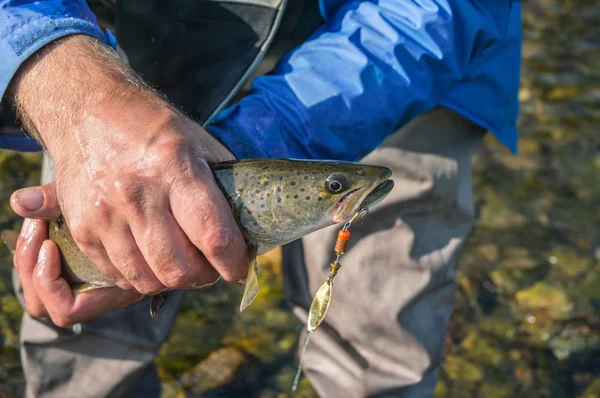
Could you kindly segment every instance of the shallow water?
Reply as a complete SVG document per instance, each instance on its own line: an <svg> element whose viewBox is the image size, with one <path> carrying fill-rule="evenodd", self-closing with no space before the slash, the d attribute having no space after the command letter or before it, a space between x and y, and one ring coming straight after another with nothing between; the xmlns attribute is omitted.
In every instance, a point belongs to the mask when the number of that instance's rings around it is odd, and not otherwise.
<svg viewBox="0 0 600 398"><path fill-rule="evenodd" d="M473 163L478 222L464 252L457 277L459 287L445 347L445 360L436 394L440 397L493 397L516 396L539 397L600 397L600 190L600 3L593 1L523 1L524 55L521 93L520 156L514 157L489 135ZM157 361L166 397L193 396L231 396L286 397L296 372L298 333L302 326L284 307L277 251L261 259L262 290L256 302L241 316L235 310L241 296L241 288L218 285L208 291L188 294L170 338L161 350ZM5 250L0 257L0 396L19 396L24 384L18 354L19 304L11 292L9 259ZM37 182L39 156L0 151L0 227L18 227L20 222L9 210L7 199L13 189ZM300 382L298 397L315 397L304 377Z"/></svg>

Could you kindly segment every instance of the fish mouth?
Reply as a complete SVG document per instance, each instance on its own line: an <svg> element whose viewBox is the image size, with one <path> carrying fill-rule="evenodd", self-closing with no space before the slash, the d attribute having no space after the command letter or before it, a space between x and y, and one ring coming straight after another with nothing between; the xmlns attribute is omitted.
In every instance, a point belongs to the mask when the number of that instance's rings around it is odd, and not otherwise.
<svg viewBox="0 0 600 398"><path fill-rule="evenodd" d="M337 223L346 221L346 220L357 212L364 209L367 210L381 202L389 193L392 189L394 185L393 180L385 180L369 191L363 199L358 202L358 206L354 206L350 209L347 209L344 205L356 195L365 190L365 187L359 187L349 192L338 201L333 211L334 215L332 220Z"/></svg>
<svg viewBox="0 0 600 398"><path fill-rule="evenodd" d="M334 215L333 220L336 222L341 222L345 220L340 216L340 211L345 203L360 190L364 187L360 187L353 190L352 190L342 197L336 204L333 211Z"/></svg>
<svg viewBox="0 0 600 398"><path fill-rule="evenodd" d="M359 210L366 209L368 210L378 204L390 193L394 186L394 182L391 180L386 180L381 183L377 186L365 197L361 203Z"/></svg>

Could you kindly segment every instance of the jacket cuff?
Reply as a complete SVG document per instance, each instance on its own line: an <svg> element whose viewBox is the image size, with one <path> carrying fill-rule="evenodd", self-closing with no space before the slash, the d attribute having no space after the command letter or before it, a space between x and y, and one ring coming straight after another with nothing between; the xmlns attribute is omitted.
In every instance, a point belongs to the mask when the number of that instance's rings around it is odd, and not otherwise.
<svg viewBox="0 0 600 398"><path fill-rule="evenodd" d="M8 149L23 152L38 152L42 150L41 145L34 139L30 137L23 135L17 136L2 134L0 134L0 148L4 149Z"/></svg>
<svg viewBox="0 0 600 398"><path fill-rule="evenodd" d="M0 65L0 98L3 98L8 85L22 63L33 54L47 44L62 37L77 34L83 34L95 37L102 42L114 46L115 42L114 37L110 32L105 34L96 24L82 19L68 18L61 18L57 19L45 16L32 20L12 31L4 37L0 39L0 52L3 56L3 61Z"/></svg>

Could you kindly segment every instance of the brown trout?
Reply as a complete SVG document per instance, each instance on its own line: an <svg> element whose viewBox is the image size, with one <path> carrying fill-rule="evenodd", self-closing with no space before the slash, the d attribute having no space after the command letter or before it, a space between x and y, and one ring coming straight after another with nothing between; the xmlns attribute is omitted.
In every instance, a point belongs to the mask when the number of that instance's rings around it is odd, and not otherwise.
<svg viewBox="0 0 600 398"><path fill-rule="evenodd" d="M253 301L258 291L256 256L267 252L276 247L298 239L310 233L336 223L345 222L358 212L371 207L380 202L392 190L391 171L385 167L348 162L281 159L247 159L210 165L215 179L228 201L249 248L251 261L250 268L240 308L241 312ZM75 243L65 223L60 221L49 221L49 238L57 244L61 252L63 277L72 285L73 290L82 291L115 286L113 282L97 268ZM2 236L9 247L14 246L15 236L5 231Z"/></svg>

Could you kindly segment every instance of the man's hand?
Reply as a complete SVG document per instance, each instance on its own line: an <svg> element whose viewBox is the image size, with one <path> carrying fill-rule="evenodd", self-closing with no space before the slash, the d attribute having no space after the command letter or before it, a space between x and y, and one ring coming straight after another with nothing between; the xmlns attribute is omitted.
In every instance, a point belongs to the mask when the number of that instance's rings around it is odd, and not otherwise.
<svg viewBox="0 0 600 398"><path fill-rule="evenodd" d="M46 222L39 219L25 218L14 256L14 263L23 289L26 307L29 313L37 317L50 317L57 326L66 327L85 321L110 309L129 305L141 300L144 296L132 290L127 291L116 288L105 288L82 293L73 293L68 284L61 276L61 265L58 247L51 240L46 240L48 235ZM12 207L22 217L56 218L60 210L57 205L53 187L54 183L43 187L25 189L19 192L24 199L20 203L13 200Z"/></svg>
<svg viewBox="0 0 600 398"><path fill-rule="evenodd" d="M221 275L226 281L237 281L246 277L248 269L246 245L229 206L214 179L207 163L234 159L232 155L197 124L184 116L141 82L112 52L92 39L84 36L73 36L52 45L24 66L11 86L14 101L27 129L40 138L56 163L56 194L62 213L75 241L91 260L120 287L149 295L168 289L199 287L215 281ZM47 256L54 259L55 247L47 243ZM23 200L18 192L13 199L13 204Z"/></svg>

